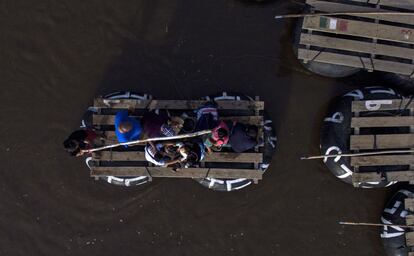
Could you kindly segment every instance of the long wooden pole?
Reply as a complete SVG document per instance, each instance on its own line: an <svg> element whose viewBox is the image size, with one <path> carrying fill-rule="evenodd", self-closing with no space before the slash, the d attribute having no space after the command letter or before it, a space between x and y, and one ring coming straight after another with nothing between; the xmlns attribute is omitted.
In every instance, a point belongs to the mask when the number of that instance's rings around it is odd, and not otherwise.
<svg viewBox="0 0 414 256"><path fill-rule="evenodd" d="M204 130L198 132L180 135L168 137L163 137L151 138L142 140L138 140L127 142L114 144L96 148L83 151L86 153L90 153L103 150L117 147L122 146L128 146L147 143L153 141L163 141L176 140L189 138L196 137L204 135L209 134L213 131L210 130Z"/></svg>
<svg viewBox="0 0 414 256"><path fill-rule="evenodd" d="M386 151L378 151L374 152L358 153L337 154L329 155L322 155L305 157L301 157L301 160L307 160L322 159L326 158L345 157L363 156L382 155L389 154L410 153L414 153L414 150L390 150Z"/></svg>
<svg viewBox="0 0 414 256"><path fill-rule="evenodd" d="M410 16L414 15L414 12L334 12L332 13L319 13L301 14L297 14L279 15L275 16L275 19L298 18L311 17L325 16L344 15L389 15L406 16Z"/></svg>
<svg viewBox="0 0 414 256"><path fill-rule="evenodd" d="M384 227L392 227L409 228L413 228L414 230L414 226L403 225L387 224L368 223L366 223L360 222L362 223L354 222L339 222L340 225L344 225L359 226L367 226Z"/></svg>

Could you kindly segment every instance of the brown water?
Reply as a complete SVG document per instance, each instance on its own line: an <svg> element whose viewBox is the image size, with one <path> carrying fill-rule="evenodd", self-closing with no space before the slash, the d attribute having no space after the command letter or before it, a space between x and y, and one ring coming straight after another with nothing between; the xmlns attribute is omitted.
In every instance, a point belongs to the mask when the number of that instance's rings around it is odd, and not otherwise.
<svg viewBox="0 0 414 256"><path fill-rule="evenodd" d="M318 137L320 122L329 99L351 89L349 81L324 78L309 73L298 64L291 49L292 21L276 22L272 17L278 13L294 12L300 5L284 0L264 5L250 5L234 0L215 0L193 1L188 0L82 1L40 1L4 0L0 3L1 146L0 213L0 255L285 255L383 255L378 229L339 226L338 220L377 222L388 194L386 189L360 190L340 182L319 161L309 162L298 161L301 155L318 154ZM82 114L95 96L119 90L132 90L167 99L191 99L223 91L233 91L259 96L267 103L266 108L276 124L279 146L270 169L259 184L234 193L219 193L208 190L191 180L157 179L151 184L136 188L122 188L92 180L82 160L69 158L61 149L61 142L78 124Z"/></svg>

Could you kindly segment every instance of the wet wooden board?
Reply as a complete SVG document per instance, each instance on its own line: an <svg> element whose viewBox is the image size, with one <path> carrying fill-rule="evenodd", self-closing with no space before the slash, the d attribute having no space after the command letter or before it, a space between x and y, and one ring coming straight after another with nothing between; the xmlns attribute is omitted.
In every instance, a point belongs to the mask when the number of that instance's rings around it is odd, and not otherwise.
<svg viewBox="0 0 414 256"><path fill-rule="evenodd" d="M352 176L352 180L354 184L357 184L365 182L379 182L385 180L390 181L388 182L395 181L405 182L409 181L414 180L414 171L412 170L410 171L392 171L380 173L376 172L365 172L361 173L355 172Z"/></svg>
<svg viewBox="0 0 414 256"><path fill-rule="evenodd" d="M411 247L414 246L414 232L408 232L405 234L406 238L406 245Z"/></svg>
<svg viewBox="0 0 414 256"><path fill-rule="evenodd" d="M354 166L370 166L391 165L414 165L414 155L383 155L379 156L366 156L352 157L351 160L351 165Z"/></svg>
<svg viewBox="0 0 414 256"><path fill-rule="evenodd" d="M379 0L381 1L375 0L350 0L354 2L373 4L375 5L379 4L385 6L395 7L400 8L414 10L414 4L412 0Z"/></svg>
<svg viewBox="0 0 414 256"><path fill-rule="evenodd" d="M404 204L405 202L405 209L410 210L408 211L414 212L414 198L406 198Z"/></svg>
<svg viewBox="0 0 414 256"><path fill-rule="evenodd" d="M142 176L148 176L148 172L151 177L183 178L207 178L228 179L244 177L243 178L258 180L262 179L263 171L259 170L249 169L230 169L208 168L192 168L180 169L175 172L169 168L151 167L91 167L91 176L117 176L121 177Z"/></svg>
<svg viewBox="0 0 414 256"><path fill-rule="evenodd" d="M352 112L376 111L383 111L398 110L406 108L407 109L414 109L414 101L410 101L409 99L403 99L401 100L397 99L389 100L391 99L388 99L384 100L379 100L357 101L353 101L352 104Z"/></svg>
<svg viewBox="0 0 414 256"><path fill-rule="evenodd" d="M377 149L384 149L407 148L414 148L414 134L383 134L379 135L351 135L350 140L350 150Z"/></svg>
<svg viewBox="0 0 414 256"><path fill-rule="evenodd" d="M345 19L335 18L337 24L346 24L346 29L331 29L328 27L321 27L320 23L323 18L329 19L329 17L323 16L309 16L304 19L303 29L306 29L324 32L335 33L354 36L365 37L390 41L404 43L414 43L414 36L406 36L406 34L401 32L408 29L404 27L393 26L368 22L352 20Z"/></svg>
<svg viewBox="0 0 414 256"><path fill-rule="evenodd" d="M313 34L308 34L302 33L301 35L300 44L317 46L323 48L331 48L361 53L366 53L376 55L380 55L393 57L406 58L414 55L414 49L401 47L382 44L375 44L368 42L332 37L325 36ZM414 15L413 18L414 21Z"/></svg>
<svg viewBox="0 0 414 256"><path fill-rule="evenodd" d="M247 124L258 126L264 125L263 124L264 120L263 116L220 116L220 120L230 121L234 121L242 123ZM114 125L115 115L93 115L93 125ZM133 116L131 117L138 118L142 118L139 116Z"/></svg>
<svg viewBox="0 0 414 256"><path fill-rule="evenodd" d="M363 57L354 56L343 54L327 52L322 52L314 50L298 49L298 58L307 61L315 61L324 63L354 67L369 70L374 70L387 72L396 73L409 76L413 75L414 68L414 64L409 64L397 62L378 59L374 59Z"/></svg>
<svg viewBox="0 0 414 256"><path fill-rule="evenodd" d="M107 100L102 98L98 98L94 100L94 108L102 108L125 109L131 108L136 109L159 109L180 110L197 109L207 102L206 100L146 100L124 99ZM228 100L217 100L218 109L239 110L264 110L264 101L254 101L242 100L238 101Z"/></svg>
<svg viewBox="0 0 414 256"><path fill-rule="evenodd" d="M406 225L413 226L414 226L414 215L407 215L405 219L406 221Z"/></svg>
<svg viewBox="0 0 414 256"><path fill-rule="evenodd" d="M246 163L262 163L263 159L262 153L236 153L228 152L230 153L224 152L214 152L211 154L207 154L202 162L223 162ZM144 152L140 151L119 152L115 151L104 151L93 154L93 159L101 161L146 161Z"/></svg>
<svg viewBox="0 0 414 256"><path fill-rule="evenodd" d="M359 128L366 127L395 127L414 126L414 116L397 116L395 117L358 117L352 118L351 123L351 127L361 127Z"/></svg>
<svg viewBox="0 0 414 256"><path fill-rule="evenodd" d="M389 15L364 15L363 12L393 12L387 9L377 8L366 6L357 5L350 3L343 3L329 2L318 0L307 0L306 3L312 6L317 10L321 12L358 12L362 14L350 15L348 16L354 16L381 20L393 22L403 23L410 24L414 24L413 16ZM405 5L406 9L410 8L414 9L413 3L411 1L411 5ZM364 4L368 1L363 1ZM405 8L401 5L401 6L396 6ZM381 6L383 4L381 0ZM373 3L377 4L378 2Z"/></svg>

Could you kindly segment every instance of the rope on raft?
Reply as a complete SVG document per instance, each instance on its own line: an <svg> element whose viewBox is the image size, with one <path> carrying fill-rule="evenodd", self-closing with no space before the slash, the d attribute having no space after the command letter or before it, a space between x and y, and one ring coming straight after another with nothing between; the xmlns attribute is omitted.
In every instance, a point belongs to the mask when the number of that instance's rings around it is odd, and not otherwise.
<svg viewBox="0 0 414 256"><path fill-rule="evenodd" d="M190 138L197 137L208 134L212 133L212 131L210 130L204 130L202 131L180 135L168 137L159 137L140 140L137 140L128 142L113 144L109 145L100 147L87 150L84 150L85 153L90 153L104 150L121 146L128 146L140 144L143 144L154 141L163 141L176 140Z"/></svg>
<svg viewBox="0 0 414 256"><path fill-rule="evenodd" d="M378 151L374 152L358 153L339 154L329 155L310 156L308 157L301 157L301 160L306 160L323 159L328 158L345 157L364 156L380 155L391 154L413 153L414 153L414 150L389 150L387 151Z"/></svg>
<svg viewBox="0 0 414 256"><path fill-rule="evenodd" d="M333 13L321 13L301 14L294 14L282 15L278 15L274 17L275 19L296 18L312 17L325 16L346 15L389 15L406 16L410 16L414 15L414 12L335 12Z"/></svg>

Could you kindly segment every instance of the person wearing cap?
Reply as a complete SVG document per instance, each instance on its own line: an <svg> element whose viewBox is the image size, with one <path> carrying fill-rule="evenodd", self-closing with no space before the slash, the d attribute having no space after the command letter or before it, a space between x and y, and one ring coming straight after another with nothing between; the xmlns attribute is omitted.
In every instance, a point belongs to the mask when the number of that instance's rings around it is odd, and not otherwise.
<svg viewBox="0 0 414 256"><path fill-rule="evenodd" d="M139 139L142 131L142 128L140 122L136 119L129 116L129 111L127 110L122 110L118 111L115 117L115 132L119 143L123 143L132 141L137 140Z"/></svg>

